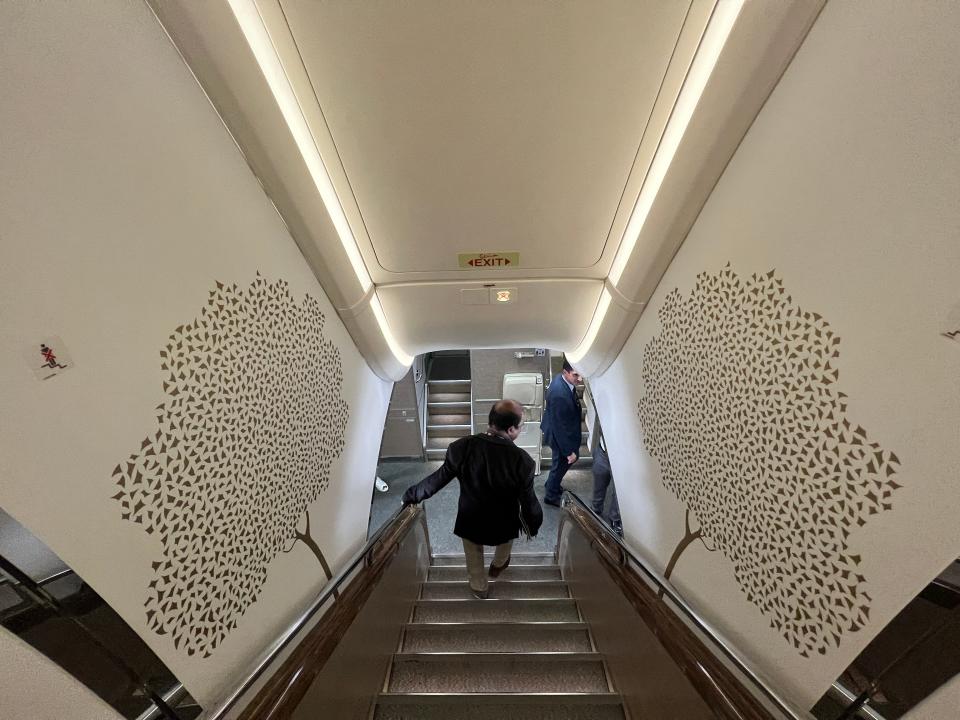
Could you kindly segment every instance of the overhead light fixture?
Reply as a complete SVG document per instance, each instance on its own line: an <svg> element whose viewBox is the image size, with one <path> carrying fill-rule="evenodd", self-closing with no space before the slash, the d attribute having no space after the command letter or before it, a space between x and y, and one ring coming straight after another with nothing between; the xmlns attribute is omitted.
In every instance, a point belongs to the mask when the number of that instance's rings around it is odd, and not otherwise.
<svg viewBox="0 0 960 720"><path fill-rule="evenodd" d="M630 258L678 148L729 35L744 4L744 0L718 0L699 47L695 55L644 181L608 276L611 283L617 285Z"/></svg>
<svg viewBox="0 0 960 720"><path fill-rule="evenodd" d="M254 0L228 0L229 5L274 97L327 211L363 292L367 294L373 285L344 211L296 95ZM370 303L383 336L397 360L404 365L409 365L414 361L398 344L390 329L375 290Z"/></svg>
<svg viewBox="0 0 960 720"><path fill-rule="evenodd" d="M565 353L567 359L572 363L577 363L581 361L589 351L595 339L612 300L612 295L605 286L602 291L601 296L587 331L580 343L573 351Z"/></svg>
<svg viewBox="0 0 960 720"><path fill-rule="evenodd" d="M686 77L644 181L608 275L608 280L614 287L618 284L628 263L678 148L729 35L746 0L718 0ZM600 329L612 299L609 290L605 287L583 340L567 357L572 362L579 362L589 351Z"/></svg>
<svg viewBox="0 0 960 720"><path fill-rule="evenodd" d="M414 357L407 354L399 344L390 329L378 295L374 292L370 301L370 305L385 340L394 356L402 365L407 366L411 365L414 361Z"/></svg>
<svg viewBox="0 0 960 720"><path fill-rule="evenodd" d="M326 208L363 291L367 292L372 284L353 234L298 100L254 0L227 0L264 76Z"/></svg>

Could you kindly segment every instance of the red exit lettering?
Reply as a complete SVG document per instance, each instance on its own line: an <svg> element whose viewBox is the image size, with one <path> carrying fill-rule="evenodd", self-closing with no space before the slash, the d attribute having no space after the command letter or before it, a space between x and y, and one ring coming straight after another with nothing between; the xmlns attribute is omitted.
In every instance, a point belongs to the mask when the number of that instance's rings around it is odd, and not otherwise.
<svg viewBox="0 0 960 720"><path fill-rule="evenodd" d="M503 266L511 264L510 258L498 257L494 257L492 258L476 258L468 261L468 264L473 267L482 267Z"/></svg>

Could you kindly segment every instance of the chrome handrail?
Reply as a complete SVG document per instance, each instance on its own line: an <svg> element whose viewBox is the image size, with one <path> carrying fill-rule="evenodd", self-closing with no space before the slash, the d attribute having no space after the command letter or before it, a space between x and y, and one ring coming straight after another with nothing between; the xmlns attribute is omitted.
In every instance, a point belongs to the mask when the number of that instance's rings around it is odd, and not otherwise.
<svg viewBox="0 0 960 720"><path fill-rule="evenodd" d="M402 506L371 536L364 545L350 560L324 587L320 594L313 600L309 606L261 655L242 682L219 703L211 714L204 716L204 720L220 720L246 692L250 689L290 642L307 624L335 593L341 584L357 570L382 537L398 520L408 506Z"/></svg>
<svg viewBox="0 0 960 720"><path fill-rule="evenodd" d="M603 520L598 514L575 493L566 489L563 498L564 506L572 502L591 516L611 541L618 545L622 553L634 563L657 587L666 596L678 607L689 620L719 648L727 659L761 691L763 695L791 720L809 720L812 716L808 713L801 713L777 693L763 677L761 672L755 669L734 650L732 644L718 631L699 615L660 573L653 569L647 562L636 555L625 543Z"/></svg>

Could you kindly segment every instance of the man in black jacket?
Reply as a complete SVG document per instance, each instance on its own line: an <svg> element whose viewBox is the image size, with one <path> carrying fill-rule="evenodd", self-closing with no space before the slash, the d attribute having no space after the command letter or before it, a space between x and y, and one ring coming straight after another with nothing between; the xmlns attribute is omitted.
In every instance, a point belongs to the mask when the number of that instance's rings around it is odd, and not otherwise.
<svg viewBox="0 0 960 720"><path fill-rule="evenodd" d="M490 577L496 578L509 564L512 544L522 527L531 536L535 536L542 523L542 510L533 488L535 464L530 455L513 444L521 432L523 407L514 400L500 400L491 408L487 432L459 439L448 447L443 465L438 470L407 490L403 497L404 505L418 503L431 497L456 477L460 482L460 496L454 532L463 542L470 587L475 597L485 599L489 593L483 555L485 545L496 546L494 557L489 569Z"/></svg>

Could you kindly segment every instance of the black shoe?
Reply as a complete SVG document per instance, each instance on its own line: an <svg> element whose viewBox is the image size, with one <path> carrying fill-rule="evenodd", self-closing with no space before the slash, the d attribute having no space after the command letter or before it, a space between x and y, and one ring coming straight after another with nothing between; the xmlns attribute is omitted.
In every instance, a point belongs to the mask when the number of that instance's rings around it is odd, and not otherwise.
<svg viewBox="0 0 960 720"><path fill-rule="evenodd" d="M485 590L479 591L481 590L476 590L471 587L471 592L473 596L477 599L484 600L489 598L489 588Z"/></svg>
<svg viewBox="0 0 960 720"><path fill-rule="evenodd" d="M561 500L557 499L544 498L543 503L549 505L556 507L561 507Z"/></svg>
<svg viewBox="0 0 960 720"><path fill-rule="evenodd" d="M490 578L496 578L509 566L510 562L510 558L508 558L506 562L501 566L495 566L492 561L489 567L488 574Z"/></svg>

